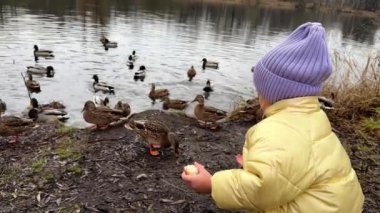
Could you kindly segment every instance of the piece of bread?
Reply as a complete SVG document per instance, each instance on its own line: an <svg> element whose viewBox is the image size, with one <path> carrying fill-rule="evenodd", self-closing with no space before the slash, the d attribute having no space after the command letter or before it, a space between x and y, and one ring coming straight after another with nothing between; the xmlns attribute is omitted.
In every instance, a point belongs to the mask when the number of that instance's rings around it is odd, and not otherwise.
<svg viewBox="0 0 380 213"><path fill-rule="evenodd" d="M199 172L196 166L192 165L188 165L184 167L184 170L187 175L195 175L199 173Z"/></svg>

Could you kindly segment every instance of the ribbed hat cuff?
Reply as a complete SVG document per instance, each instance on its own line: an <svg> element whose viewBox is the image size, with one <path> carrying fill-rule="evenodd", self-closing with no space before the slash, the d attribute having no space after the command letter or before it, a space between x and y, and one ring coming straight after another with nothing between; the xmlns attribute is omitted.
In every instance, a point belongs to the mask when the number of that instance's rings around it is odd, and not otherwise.
<svg viewBox="0 0 380 213"><path fill-rule="evenodd" d="M322 84L316 85L312 85L306 84L299 82L290 80L277 75L273 73L265 68L260 60L254 70L254 82L257 92L271 103L274 103L280 100L298 97L320 95Z"/></svg>

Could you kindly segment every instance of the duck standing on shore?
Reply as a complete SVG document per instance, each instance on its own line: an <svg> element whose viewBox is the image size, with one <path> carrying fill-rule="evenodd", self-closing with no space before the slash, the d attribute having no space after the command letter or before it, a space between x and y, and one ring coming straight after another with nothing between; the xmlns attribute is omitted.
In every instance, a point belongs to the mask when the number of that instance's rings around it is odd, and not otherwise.
<svg viewBox="0 0 380 213"><path fill-rule="evenodd" d="M179 158L179 144L178 140L177 135L173 132L163 123L158 121L148 120L132 120L125 125L126 128L135 132L138 134L148 143L150 155L155 156L159 156L160 152L156 150L158 149L163 148L167 148L174 147L175 156Z"/></svg>
<svg viewBox="0 0 380 213"><path fill-rule="evenodd" d="M19 134L36 126L31 119L26 119L14 116L2 116L2 115L6 110L7 108L5 102L0 99L0 136L6 137L9 136L15 136L15 139L8 143L17 143L18 141Z"/></svg>
<svg viewBox="0 0 380 213"><path fill-rule="evenodd" d="M198 102L198 103L194 110L195 117L197 118L201 127L207 127L207 123L211 123L211 129L216 129L219 127L217 123L216 122L221 119L226 118L227 114L228 113L224 111L210 106L205 106L204 101L204 97L201 95L197 95L193 102Z"/></svg>
<svg viewBox="0 0 380 213"><path fill-rule="evenodd" d="M88 123L94 124L94 126L90 128L101 129L107 129L110 125L111 123L120 121L120 119L124 118L126 113L120 110L110 109L109 109L102 107L100 108L95 106L95 103L92 101L87 101L84 106L84 107L82 111L84 120Z"/></svg>
<svg viewBox="0 0 380 213"><path fill-rule="evenodd" d="M63 122L69 119L70 118L69 114L65 111L65 107L62 103L55 101L52 102L47 104L40 105L37 100L36 98L32 98L31 101L31 106L28 110L28 117L34 120L34 121L43 122L52 122L59 121Z"/></svg>

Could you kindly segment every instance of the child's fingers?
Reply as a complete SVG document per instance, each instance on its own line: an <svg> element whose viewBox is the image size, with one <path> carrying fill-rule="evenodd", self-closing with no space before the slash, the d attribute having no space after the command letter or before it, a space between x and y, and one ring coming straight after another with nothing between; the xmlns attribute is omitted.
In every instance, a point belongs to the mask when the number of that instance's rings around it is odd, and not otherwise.
<svg viewBox="0 0 380 213"><path fill-rule="evenodd" d="M197 167L199 171L204 170L205 170L203 165L197 162L194 162L194 166L196 166Z"/></svg>
<svg viewBox="0 0 380 213"><path fill-rule="evenodd" d="M188 175L184 172L182 172L181 176L182 180L183 180L188 183L190 183L193 179L193 175Z"/></svg>

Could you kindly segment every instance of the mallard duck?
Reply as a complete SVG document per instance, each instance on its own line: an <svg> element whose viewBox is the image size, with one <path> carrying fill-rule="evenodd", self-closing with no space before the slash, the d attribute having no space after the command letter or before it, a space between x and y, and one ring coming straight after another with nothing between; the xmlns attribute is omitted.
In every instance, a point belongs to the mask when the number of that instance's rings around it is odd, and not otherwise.
<svg viewBox="0 0 380 213"><path fill-rule="evenodd" d="M107 84L108 83L103 82L99 82L99 80L98 75L94 74L96 75L93 75L94 83L93 82L93 87L95 91L95 92L100 91L106 92L111 94L115 94L114 89L114 87Z"/></svg>
<svg viewBox="0 0 380 213"><path fill-rule="evenodd" d="M37 81L33 80L33 78L31 74L28 74L28 79L25 83L27 88L32 92L37 92L37 93L41 91L40 86L40 85Z"/></svg>
<svg viewBox="0 0 380 213"><path fill-rule="evenodd" d="M112 42L108 40L109 39L104 36L102 36L102 38L100 40L106 49L111 48L116 48L118 46L117 43L118 42Z"/></svg>
<svg viewBox="0 0 380 213"><path fill-rule="evenodd" d="M215 129L218 128L216 121L220 120L226 117L228 113L224 111L213 107L207 106L204 105L204 97L201 95L197 95L193 102L197 101L198 103L194 110L195 117L200 121L200 125L203 126L207 126L207 122L211 122L212 124L211 129Z"/></svg>
<svg viewBox="0 0 380 213"><path fill-rule="evenodd" d="M207 68L205 67L217 69L219 68L219 62L213 61L209 61L205 58L202 59L203 64L202 62L202 68L205 69Z"/></svg>
<svg viewBox="0 0 380 213"><path fill-rule="evenodd" d="M133 49L132 53L131 57L132 55L132 60L134 61L139 57L136 55L136 51L134 50Z"/></svg>
<svg viewBox="0 0 380 213"><path fill-rule="evenodd" d="M142 66L140 66L138 71L136 72L135 72L134 76L134 80L137 81L137 80L144 81L144 80L146 76L146 68L143 64Z"/></svg>
<svg viewBox="0 0 380 213"><path fill-rule="evenodd" d="M206 85L203 89L204 92L213 92L214 90L213 89L213 85L212 85L210 80L207 80Z"/></svg>
<svg viewBox="0 0 380 213"><path fill-rule="evenodd" d="M38 57L42 57L49 58L54 57L53 51L49 50L42 50L41 48L41 51L37 45L34 45L34 54L36 62L38 59Z"/></svg>
<svg viewBox="0 0 380 213"><path fill-rule="evenodd" d="M149 94L149 98L153 101L154 104L156 99L161 99L169 95L169 91L166 89L155 89L155 85L156 84L152 83L151 90Z"/></svg>
<svg viewBox="0 0 380 213"><path fill-rule="evenodd" d="M109 108L109 104L110 102L108 97L105 97L103 100L101 97L97 96L93 96L93 102L95 103L96 107L105 107Z"/></svg>
<svg viewBox="0 0 380 213"><path fill-rule="evenodd" d="M193 81L192 80L196 75L196 71L192 65L191 68L188 70L187 75L189 79L189 81Z"/></svg>
<svg viewBox="0 0 380 213"><path fill-rule="evenodd" d="M118 101L114 107L115 110L117 110L121 111L121 116L122 114L125 118L126 117L131 113L131 109L129 104L125 102L119 101Z"/></svg>
<svg viewBox="0 0 380 213"><path fill-rule="evenodd" d="M131 70L135 69L134 68L134 65L133 61L128 61L127 63L127 67Z"/></svg>
<svg viewBox="0 0 380 213"><path fill-rule="evenodd" d="M83 110L82 111L84 120L89 123L95 124L96 129L106 129L113 122L119 121L122 117L125 117L122 113L121 111L118 115L114 109L99 108L95 106L95 103L91 101L87 101L84 106Z"/></svg>
<svg viewBox="0 0 380 213"><path fill-rule="evenodd" d="M34 125L32 120L28 119L26 119L14 116L1 116L1 114L5 112L6 110L6 104L0 99L0 135L5 137L10 136L16 136L14 141L10 142L13 143L18 142L18 135L23 132L27 130L32 128Z"/></svg>
<svg viewBox="0 0 380 213"><path fill-rule="evenodd" d="M68 113L64 110L65 106L61 103L56 101L54 101L48 104L39 105L39 104L36 98L32 98L31 101L31 109L28 110L28 117L36 121L43 122L55 121L56 120L61 121L65 121L69 119L70 117Z"/></svg>
<svg viewBox="0 0 380 213"><path fill-rule="evenodd" d="M38 65L34 66L28 66L27 69L27 73L29 74L42 75L46 74L47 77L54 77L55 71L54 73L54 68L51 66L47 66L46 68L42 66Z"/></svg>
<svg viewBox="0 0 380 213"><path fill-rule="evenodd" d="M148 143L149 149L149 153L153 156L157 156L161 154L155 149L162 147L167 148L173 146L175 152L175 156L178 157L179 155L179 146L178 139L175 133L171 131L166 125L158 121L146 120L132 120L125 125L126 128L134 131L142 137Z"/></svg>
<svg viewBox="0 0 380 213"><path fill-rule="evenodd" d="M260 105L258 99L258 98L254 99L249 99L245 101L241 101L237 107L228 115L228 120L236 120L253 121L256 123L260 121L262 119L263 115L261 108L260 110Z"/></svg>
<svg viewBox="0 0 380 213"><path fill-rule="evenodd" d="M163 105L162 105L164 110L173 109L182 110L186 108L188 104L188 102L186 101L173 99L169 99L169 97L165 96L167 97L162 98Z"/></svg>

